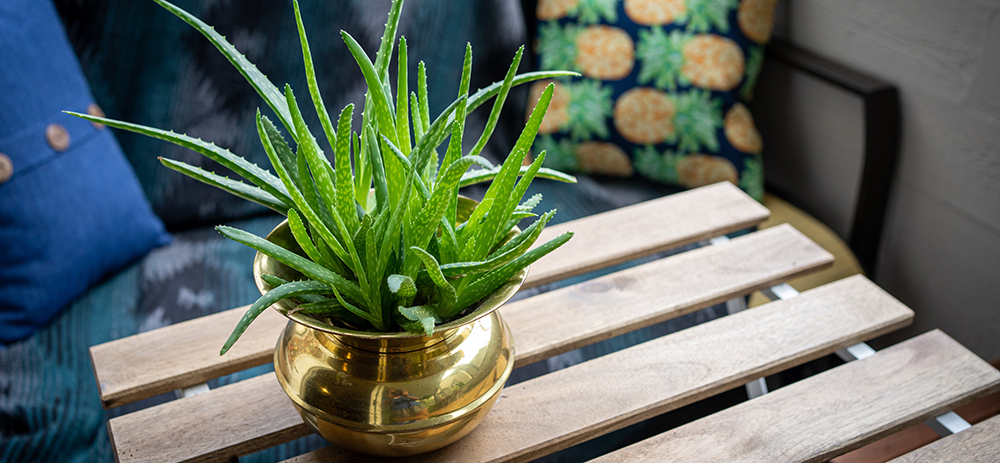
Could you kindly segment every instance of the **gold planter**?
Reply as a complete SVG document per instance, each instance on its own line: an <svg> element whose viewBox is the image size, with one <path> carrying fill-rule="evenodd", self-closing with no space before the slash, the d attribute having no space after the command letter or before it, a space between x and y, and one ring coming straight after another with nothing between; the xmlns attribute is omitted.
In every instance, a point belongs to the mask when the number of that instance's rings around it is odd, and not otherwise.
<svg viewBox="0 0 1000 463"><path fill-rule="evenodd" d="M462 318L438 326L432 336L421 336L408 333L378 333L357 331L334 325L331 321L299 313L288 313L294 304L285 299L272 307L291 318L276 346L274 361L277 379L308 425L330 443L364 453L386 456L407 456L434 450L458 440L480 423L495 402L513 367L514 355L513 341L508 328L496 310L517 291L527 274L525 269L469 310ZM258 252L254 262L255 281L262 293L272 288L260 278L264 273L291 280L304 278L295 271ZM285 221L268 234L267 239L299 252ZM477 204L472 200L459 198L459 219L465 220Z"/></svg>

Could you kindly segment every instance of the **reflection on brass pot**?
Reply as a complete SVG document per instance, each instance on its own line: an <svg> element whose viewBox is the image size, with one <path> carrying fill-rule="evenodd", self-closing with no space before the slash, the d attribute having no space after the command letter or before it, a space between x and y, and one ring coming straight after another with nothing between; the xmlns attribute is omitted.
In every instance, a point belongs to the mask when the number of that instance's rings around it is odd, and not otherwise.
<svg viewBox="0 0 1000 463"><path fill-rule="evenodd" d="M434 450L456 441L478 425L494 404L513 367L514 351L509 329L496 310L517 291L528 273L525 268L509 281L468 310L460 319L438 326L431 337L408 333L384 333L357 331L301 313L287 314L294 304L285 299L272 307L290 318L274 353L276 377L308 425L328 441L359 452L387 456L407 456ZM297 272L258 252L254 264L254 277L262 293L272 288L260 278L266 273L289 280L303 279ZM266 239L301 253L284 221ZM459 219L465 221L477 203L460 196Z"/></svg>

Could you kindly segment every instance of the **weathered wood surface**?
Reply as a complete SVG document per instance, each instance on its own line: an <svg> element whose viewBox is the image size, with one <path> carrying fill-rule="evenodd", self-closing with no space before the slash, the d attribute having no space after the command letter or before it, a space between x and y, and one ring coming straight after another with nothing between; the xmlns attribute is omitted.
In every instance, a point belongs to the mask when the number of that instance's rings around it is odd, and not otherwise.
<svg viewBox="0 0 1000 463"><path fill-rule="evenodd" d="M948 436L893 460L889 463L991 463L1000 462L1000 416L996 416L958 433Z"/></svg>
<svg viewBox="0 0 1000 463"><path fill-rule="evenodd" d="M749 227L766 219L770 212L727 181L546 228L539 244L569 229L577 234L569 243L532 266L525 287L531 287L616 264L664 250ZM176 389L204 382L210 379L270 361L274 345L287 320L273 311L265 311L227 355L220 357L217 352L246 308L238 308L92 347L90 352L101 401L105 408L111 408Z"/></svg>
<svg viewBox="0 0 1000 463"><path fill-rule="evenodd" d="M751 380L830 353L837 349L899 328L911 322L913 312L862 277L854 277L803 293L794 299L778 301L660 338L510 387L482 424L466 438L437 452L410 459L419 462L519 462L528 461L721 392ZM389 461L353 454L331 447L290 460L297 463L314 462L364 462ZM664 458L656 461L687 461Z"/></svg>
<svg viewBox="0 0 1000 463"><path fill-rule="evenodd" d="M569 349L604 339L615 333L638 328L691 311L720 300L725 300L829 264L831 256L789 226L775 228L737 238L725 244L702 248L541 295L515 302L501 309L518 344L516 363L524 365L527 359L539 360ZM260 441L260 436L284 436L289 439L302 435L301 421L280 390L273 373L241 382L238 394L226 386L195 397L241 409L238 414L274 418L257 421L251 429L223 414L206 414L200 401L179 400L171 403L170 414L155 407L112 419L111 433L121 461L223 461L229 456L246 454L274 445L273 441ZM805 318L795 318L789 323L805 323ZM224 448L218 440L218 436L226 436ZM180 438L185 444L181 450L176 447ZM608 291L594 292L595 285ZM574 321L592 319L587 323Z"/></svg>
<svg viewBox="0 0 1000 463"><path fill-rule="evenodd" d="M1000 389L1000 372L940 331L932 331L877 353L871 357L844 365L601 457L594 462L657 462L668 461L817 462L824 461L906 427L936 416L962 404Z"/></svg>

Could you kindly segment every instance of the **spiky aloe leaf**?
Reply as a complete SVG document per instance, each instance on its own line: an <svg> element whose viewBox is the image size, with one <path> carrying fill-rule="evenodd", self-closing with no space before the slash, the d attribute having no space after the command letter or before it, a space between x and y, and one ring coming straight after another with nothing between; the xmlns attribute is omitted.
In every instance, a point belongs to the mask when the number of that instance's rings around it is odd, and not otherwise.
<svg viewBox="0 0 1000 463"><path fill-rule="evenodd" d="M292 203L282 182L274 175L226 149L216 146L215 144L181 134L131 123L67 111L63 112L89 121L167 141L177 145L197 152L228 168L283 202Z"/></svg>
<svg viewBox="0 0 1000 463"><path fill-rule="evenodd" d="M387 23L376 55L376 59L374 67L380 80L385 80L387 73L398 26L403 0L394 0L391 6Z"/></svg>
<svg viewBox="0 0 1000 463"><path fill-rule="evenodd" d="M385 92L379 73L371 62L361 46L352 36L345 31L341 31L342 37L359 66L367 84L369 93L374 105L374 117L380 132L385 134L388 138L398 145L398 142L388 96Z"/></svg>
<svg viewBox="0 0 1000 463"><path fill-rule="evenodd" d="M388 186L382 156L378 147L378 142L373 128L370 125L365 127L364 132L367 145L367 157L371 163L372 169L375 193L377 204L377 210L382 211L388 207L389 203L389 199Z"/></svg>
<svg viewBox="0 0 1000 463"><path fill-rule="evenodd" d="M510 214L521 198L513 199L511 194L520 168L529 148L533 142L550 101L554 90L554 84L550 83L542 93L512 150L501 167L501 171L488 189L484 197L484 202L492 197L494 201L490 207L486 219L481 228L477 222L470 225L466 232L479 236L477 247L473 255L474 260L482 259L497 241L501 237L505 235L508 230L501 230L502 226L509 220Z"/></svg>
<svg viewBox="0 0 1000 463"><path fill-rule="evenodd" d="M404 154L408 154L412 148L410 134L410 120L408 112L407 98L408 88L408 62L407 47L405 37L400 36L398 56L397 87L396 118L396 132L398 136L400 147Z"/></svg>
<svg viewBox="0 0 1000 463"><path fill-rule="evenodd" d="M460 182L460 187L464 187L493 180L500 171L497 167L497 169L482 169L469 171L464 174ZM576 177L550 168L542 168L537 171L536 177L567 183L577 183ZM523 176L528 170L529 166L521 166L517 176Z"/></svg>
<svg viewBox="0 0 1000 463"><path fill-rule="evenodd" d="M502 83L482 134L468 154L475 155L479 155L494 131L507 96L513 84L516 71L519 66L523 53L525 47L521 46L516 53L514 58Z"/></svg>
<svg viewBox="0 0 1000 463"><path fill-rule="evenodd" d="M351 127L354 105L349 103L342 111L339 118L338 128L337 143L335 150L336 176L336 206L348 229L352 233L358 228L359 223L355 201L354 179L352 177L350 153L350 141Z"/></svg>
<svg viewBox="0 0 1000 463"><path fill-rule="evenodd" d="M337 146L337 136L319 90L311 53L301 16L299 8L298 1L296 0L293 4L297 28L300 40L300 44L302 51L308 89L323 130L332 149ZM299 137L304 136L299 133Z"/></svg>
<svg viewBox="0 0 1000 463"><path fill-rule="evenodd" d="M455 190L463 173L472 165L478 156L467 156L458 159L451 163L439 177L425 206L416 218L412 228L413 232L408 244L420 248L425 247L433 234L437 231L441 218L449 204L449 199L455 196ZM415 277L419 262L415 256L408 255L404 263L404 274Z"/></svg>
<svg viewBox="0 0 1000 463"><path fill-rule="evenodd" d="M532 237L536 232L536 229L539 234L544 227L557 211L554 209L546 213L520 233L516 235L508 241L491 253L490 257L496 256L507 252L515 248L519 247L528 240L533 240Z"/></svg>
<svg viewBox="0 0 1000 463"><path fill-rule="evenodd" d="M576 64L577 52L576 40L583 28L574 24L568 24L563 27L556 21L549 21L540 27L538 38L538 53L541 58L540 68L545 69L579 69Z"/></svg>
<svg viewBox="0 0 1000 463"><path fill-rule="evenodd" d="M687 29L696 32L706 32L710 31L713 25L720 33L729 33L729 12L738 6L738 0L686 0L686 11L679 17L675 19L676 23L681 24L688 23Z"/></svg>
<svg viewBox="0 0 1000 463"><path fill-rule="evenodd" d="M289 174L292 185L285 184L286 190L294 185L298 185L300 181L298 165L298 158L296 154L284 139L279 130L268 118L262 116L262 121L264 125L265 132L271 141L276 155L277 159ZM273 165L274 160L271 160Z"/></svg>
<svg viewBox="0 0 1000 463"><path fill-rule="evenodd" d="M241 243L263 253L296 270L313 280L317 280L337 289L351 299L363 303L367 302L365 296L359 287L354 283L312 261L267 240L242 230L226 226L217 226L216 230L228 238Z"/></svg>
<svg viewBox="0 0 1000 463"><path fill-rule="evenodd" d="M446 317L453 309L457 299L457 293L455 289L446 279L440 268L437 260L428 252L420 248L413 246L408 249L421 260L424 265L430 278L438 289L438 294L439 298L436 309L437 315Z"/></svg>
<svg viewBox="0 0 1000 463"><path fill-rule="evenodd" d="M278 116L284 125L289 131L293 131L289 112L281 92L240 52L213 28L191 14L164 0L153 0L160 5L192 26L206 37L237 69Z"/></svg>
<svg viewBox="0 0 1000 463"><path fill-rule="evenodd" d="M440 166L447 166L462 156L462 144L465 124L467 113L467 97L471 78L472 52L471 44L467 43L459 89L459 104L455 111L455 120L451 127L451 136L445 156ZM453 199L453 207L455 202Z"/></svg>
<svg viewBox="0 0 1000 463"><path fill-rule="evenodd" d="M502 251L498 251L482 262L461 262L441 265L440 270L447 277L476 274L487 272L505 265L524 253L531 247L540 235L543 227L555 213L554 210L544 215L529 228L519 235L525 237L512 246Z"/></svg>
<svg viewBox="0 0 1000 463"><path fill-rule="evenodd" d="M404 299L411 299L417 294L417 289L414 280L410 277L405 275L393 274L388 277L387 280L388 287L391 292Z"/></svg>
<svg viewBox="0 0 1000 463"><path fill-rule="evenodd" d="M722 127L721 99L713 97L710 91L693 88L687 92L677 94L675 100L676 114L674 124L678 141L678 151L685 154L702 152L704 148L713 153L719 150L718 139L716 135L717 129Z"/></svg>
<svg viewBox="0 0 1000 463"><path fill-rule="evenodd" d="M265 117L262 117L258 110L257 117L257 123L258 133L267 154L282 181L290 185L289 192L296 207L305 217L322 239L326 242L342 261L350 265L352 261L347 252L309 204L307 203L305 198L291 180L288 173L281 164L265 129ZM355 273L359 273L361 269L351 268Z"/></svg>
<svg viewBox="0 0 1000 463"><path fill-rule="evenodd" d="M282 299L308 294L326 294L330 293L330 287L323 283L316 281L300 281L283 284L266 293L253 303L238 323L220 351L220 355L224 355L245 331L248 327L264 310Z"/></svg>
<svg viewBox="0 0 1000 463"><path fill-rule="evenodd" d="M648 30L640 30L638 43L636 49L636 59L642 63L637 80L641 85L651 82L658 88L676 91L677 81L685 85L690 85L690 80L681 73L686 60L683 49L688 40L692 37L692 33L686 33L679 29L673 29L668 37L661 26L656 26Z"/></svg>
<svg viewBox="0 0 1000 463"><path fill-rule="evenodd" d="M295 240L299 246L311 260L325 267L330 267L330 265L320 253L318 249L313 242L309 235L305 225L294 209L289 209L287 214L289 227Z"/></svg>
<svg viewBox="0 0 1000 463"><path fill-rule="evenodd" d="M430 337L433 334L435 323L439 323L442 321L435 311L426 306L402 307L398 308L400 314L410 321L418 322L420 329L416 334L423 334ZM412 330L412 326L408 324L403 326L409 330Z"/></svg>
<svg viewBox="0 0 1000 463"><path fill-rule="evenodd" d="M567 242L573 236L573 232L566 232L540 246L525 253L507 264L484 275L467 286L459 296L458 302L455 307L466 307L484 297L508 280L516 273ZM447 318L456 314L457 312L442 313L442 317Z"/></svg>
<svg viewBox="0 0 1000 463"><path fill-rule="evenodd" d="M214 186L239 197L262 205L283 214L292 204L286 204L262 189L242 182L230 179L182 162L160 157L160 162L165 166L207 184Z"/></svg>
<svg viewBox="0 0 1000 463"><path fill-rule="evenodd" d="M315 180L315 184L326 207L322 207L320 217L328 220L332 218L332 224L327 223L327 229L331 228L340 247L346 250L350 260L345 259L357 273L363 267L354 246L350 233L339 213L340 207L334 207L338 202L338 196L334 185L334 173L332 168L309 131L301 114L290 86L286 85L285 91L290 113L297 131L306 135L300 138L299 149L304 155ZM305 176L304 169L300 167L300 176ZM359 274L359 279L364 283L364 277ZM356 214L351 210L350 215Z"/></svg>

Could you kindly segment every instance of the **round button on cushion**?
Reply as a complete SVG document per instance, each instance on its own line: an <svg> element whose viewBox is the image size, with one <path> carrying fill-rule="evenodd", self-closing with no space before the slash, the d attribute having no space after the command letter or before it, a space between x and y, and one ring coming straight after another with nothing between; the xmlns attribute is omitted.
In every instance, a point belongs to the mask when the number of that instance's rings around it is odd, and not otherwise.
<svg viewBox="0 0 1000 463"><path fill-rule="evenodd" d="M4 183L10 179L12 175L13 171L13 165L11 160L8 156L3 153L0 153L0 184Z"/></svg>
<svg viewBox="0 0 1000 463"><path fill-rule="evenodd" d="M45 134L46 140L50 147L56 151L64 151L70 146L70 136L65 127L60 124L52 123L46 127Z"/></svg>
<svg viewBox="0 0 1000 463"><path fill-rule="evenodd" d="M86 113L92 116L105 118L105 114L98 104L92 103L87 106ZM101 129L105 128L105 125L96 122L92 122L93 126L97 129Z"/></svg>

